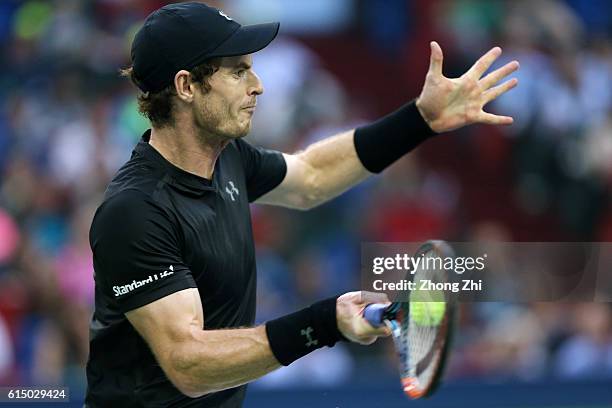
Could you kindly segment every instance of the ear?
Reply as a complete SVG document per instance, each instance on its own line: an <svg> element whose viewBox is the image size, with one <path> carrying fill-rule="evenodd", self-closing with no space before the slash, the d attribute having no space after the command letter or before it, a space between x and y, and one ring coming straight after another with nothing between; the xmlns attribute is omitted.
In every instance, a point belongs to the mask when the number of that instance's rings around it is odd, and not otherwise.
<svg viewBox="0 0 612 408"><path fill-rule="evenodd" d="M191 74L186 70L179 70L175 75L174 80L174 84L177 95L182 101L189 103L193 101L194 95L194 85L191 79Z"/></svg>

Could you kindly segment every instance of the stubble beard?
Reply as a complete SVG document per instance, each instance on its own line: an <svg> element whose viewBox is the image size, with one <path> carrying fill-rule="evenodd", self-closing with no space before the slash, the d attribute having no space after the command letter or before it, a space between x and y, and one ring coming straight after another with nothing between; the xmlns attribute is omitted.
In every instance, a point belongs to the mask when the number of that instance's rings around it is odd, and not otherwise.
<svg viewBox="0 0 612 408"><path fill-rule="evenodd" d="M246 122L241 122L239 117L233 117L229 111L216 111L208 108L204 108L195 113L195 123L202 137L213 135L214 139L226 140L237 139L245 137L250 132L252 120L252 115ZM237 114L241 115L242 111Z"/></svg>

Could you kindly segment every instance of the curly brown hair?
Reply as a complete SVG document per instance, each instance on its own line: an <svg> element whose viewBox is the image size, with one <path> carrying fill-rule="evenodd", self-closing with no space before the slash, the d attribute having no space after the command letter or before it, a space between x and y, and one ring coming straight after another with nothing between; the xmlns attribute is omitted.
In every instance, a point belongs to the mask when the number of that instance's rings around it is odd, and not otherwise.
<svg viewBox="0 0 612 408"><path fill-rule="evenodd" d="M148 92L141 92L138 96L138 109L140 113L149 119L153 127L158 128L174 125L173 113L175 98L177 94L173 83L172 83L160 91L154 93ZM194 82L201 84L203 90L207 92L211 89L208 80L219 68L219 59L211 59L197 66L189 71ZM136 85L134 77L133 67L132 66L120 70L120 76L129 78Z"/></svg>

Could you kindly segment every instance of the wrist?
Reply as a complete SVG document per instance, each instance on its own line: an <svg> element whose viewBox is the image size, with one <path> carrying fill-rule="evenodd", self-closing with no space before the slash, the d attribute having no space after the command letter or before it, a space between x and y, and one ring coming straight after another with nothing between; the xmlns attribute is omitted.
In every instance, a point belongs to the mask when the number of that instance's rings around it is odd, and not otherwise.
<svg viewBox="0 0 612 408"><path fill-rule="evenodd" d="M437 117L428 112L423 106L421 96L415 100L415 105L418 111L422 118L432 131L436 133L441 133L442 131L438 125L437 121Z"/></svg>
<svg viewBox="0 0 612 408"><path fill-rule="evenodd" d="M324 338L328 346L332 346L339 341L348 341L341 331L338 325L338 312L337 308L338 300L338 295L330 298L317 302L310 306L311 309L316 319L316 324L324 334Z"/></svg>
<svg viewBox="0 0 612 408"><path fill-rule="evenodd" d="M416 101L411 101L392 113L370 124L356 129L354 139L355 149L361 162L366 169L373 173L379 173L398 159L415 148L421 143L435 134L416 105Z"/></svg>
<svg viewBox="0 0 612 408"><path fill-rule="evenodd" d="M266 331L271 350L278 362L285 366L313 351L324 346L332 347L336 342L346 340L338 328L336 306L338 297L334 297L316 303L306 308L288 315L266 322Z"/></svg>

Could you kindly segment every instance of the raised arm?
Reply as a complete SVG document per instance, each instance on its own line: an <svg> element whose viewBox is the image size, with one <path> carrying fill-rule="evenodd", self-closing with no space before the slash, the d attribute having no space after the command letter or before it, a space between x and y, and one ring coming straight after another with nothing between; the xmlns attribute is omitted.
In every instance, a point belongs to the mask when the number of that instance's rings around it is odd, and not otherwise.
<svg viewBox="0 0 612 408"><path fill-rule="evenodd" d="M370 344L379 336L390 335L387 328L375 329L368 325L361 316L361 311L366 304L388 301L384 295L365 292L352 292L338 298L316 303L310 307L269 322L264 326L249 328L214 330L203 330L203 311L198 289L192 288L176 292L149 304L126 313L127 318L137 331L146 341L170 381L183 393L193 398L206 394L245 384L320 347L333 344L343 336L359 343Z"/></svg>
<svg viewBox="0 0 612 408"><path fill-rule="evenodd" d="M416 100L405 105L393 113L371 124L333 136L310 146L306 150L290 155L284 155L287 165L287 173L282 183L273 190L258 199L258 203L277 205L300 209L309 209L337 196L373 173L378 173L432 135L452 130L474 123L497 125L508 125L514 123L511 117L494 115L483 110L485 105L517 85L517 79L512 79L497 85L504 78L519 68L518 61L513 61L483 77L484 74L501 54L501 49L497 46L485 54L460 78L446 78L442 72L443 56L441 48L436 42L432 42L429 68L421 94Z"/></svg>

